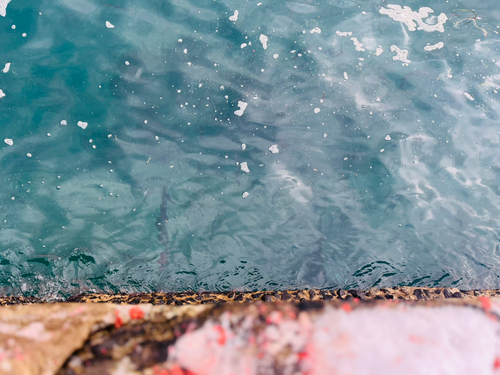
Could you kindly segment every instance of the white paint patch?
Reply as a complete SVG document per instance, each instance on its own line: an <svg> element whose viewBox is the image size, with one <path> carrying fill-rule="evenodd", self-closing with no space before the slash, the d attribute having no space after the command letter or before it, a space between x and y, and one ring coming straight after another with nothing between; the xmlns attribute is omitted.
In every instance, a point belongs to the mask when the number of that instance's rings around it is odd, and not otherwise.
<svg viewBox="0 0 500 375"><path fill-rule="evenodd" d="M5 139L4 140L4 141L7 145L12 146L14 143L12 139L7 138Z"/></svg>
<svg viewBox="0 0 500 375"><path fill-rule="evenodd" d="M275 145L271 145L268 150L272 153L275 154L279 153L279 149L277 144L273 144Z"/></svg>
<svg viewBox="0 0 500 375"><path fill-rule="evenodd" d="M322 110L319 108L314 108L314 113L316 114L320 112Z"/></svg>
<svg viewBox="0 0 500 375"><path fill-rule="evenodd" d="M402 23L407 26L409 31L421 30L431 32L435 31L444 32L444 24L448 18L443 12L437 18L437 23L431 24L426 23L423 19L428 18L430 13L434 12L430 7L421 7L418 12L412 11L410 7L406 6L402 7L399 5L390 4L385 8L380 8L379 13L387 15L394 20Z"/></svg>
<svg viewBox="0 0 500 375"><path fill-rule="evenodd" d="M243 151L246 150L246 146L247 147L245 143L243 143L242 145L241 143L241 148Z"/></svg>
<svg viewBox="0 0 500 375"><path fill-rule="evenodd" d="M240 47L241 47L242 50L244 48L247 47L247 43L242 43Z"/></svg>
<svg viewBox="0 0 500 375"><path fill-rule="evenodd" d="M238 10L235 10L233 15L229 17L229 20L235 22L238 20L238 16L239 14Z"/></svg>
<svg viewBox="0 0 500 375"><path fill-rule="evenodd" d="M4 94L3 90L0 89L0 98L6 97L5 96L5 92Z"/></svg>
<svg viewBox="0 0 500 375"><path fill-rule="evenodd" d="M311 35L312 34L316 33L321 34L321 29L318 27L316 27L311 30L310 31Z"/></svg>
<svg viewBox="0 0 500 375"><path fill-rule="evenodd" d="M115 26L108 21L107 20L105 24L106 28L111 29L115 27Z"/></svg>
<svg viewBox="0 0 500 375"><path fill-rule="evenodd" d="M244 172L249 173L250 171L248 167L248 166L247 162L242 162L240 165L241 170Z"/></svg>
<svg viewBox="0 0 500 375"><path fill-rule="evenodd" d="M7 6L11 0L0 0L0 16L5 17L6 15L6 10Z"/></svg>
<svg viewBox="0 0 500 375"><path fill-rule="evenodd" d="M12 63L6 63L4 68L3 68L2 72L5 73L9 72L11 64Z"/></svg>
<svg viewBox="0 0 500 375"><path fill-rule="evenodd" d="M266 50L268 46L267 44L268 42L268 37L266 35L262 34L259 37L259 39L263 46L264 50Z"/></svg>
<svg viewBox="0 0 500 375"><path fill-rule="evenodd" d="M474 101L474 97L470 94L468 92L464 92L464 94L467 98L468 99L471 101Z"/></svg>
<svg viewBox="0 0 500 375"><path fill-rule="evenodd" d="M444 47L444 43L443 42L439 42L431 46L428 42L428 45L424 47L424 50L427 51L432 51L438 49L442 49Z"/></svg>
<svg viewBox="0 0 500 375"><path fill-rule="evenodd" d="M349 78L347 72L344 72L343 75L345 80L348 80Z"/></svg>
<svg viewBox="0 0 500 375"><path fill-rule="evenodd" d="M65 120L61 120L60 123L61 125L66 126L67 125L67 121Z"/></svg>
<svg viewBox="0 0 500 375"><path fill-rule="evenodd" d="M342 32L337 30L336 33L338 36L345 37L352 36L352 32Z"/></svg>
<svg viewBox="0 0 500 375"><path fill-rule="evenodd" d="M396 61L402 61L403 65L403 66L407 66L412 62L408 58L409 51L405 49L401 49L395 45L391 45L390 50L392 52L396 52L396 56L393 56L393 60Z"/></svg>
<svg viewBox="0 0 500 375"><path fill-rule="evenodd" d="M78 121L77 124L80 128L85 129L87 128L88 124L87 122Z"/></svg>
<svg viewBox="0 0 500 375"><path fill-rule="evenodd" d="M249 194L246 190L242 195L242 198L245 199L249 196Z"/></svg>
<svg viewBox="0 0 500 375"><path fill-rule="evenodd" d="M276 59L279 57L279 54L273 54L273 58Z"/></svg>
<svg viewBox="0 0 500 375"><path fill-rule="evenodd" d="M376 49L375 53L373 53L377 56L380 56L384 51L384 49L379 45Z"/></svg>
<svg viewBox="0 0 500 375"><path fill-rule="evenodd" d="M391 139L390 135L386 135L385 138L386 141L390 141Z"/></svg>
<svg viewBox="0 0 500 375"><path fill-rule="evenodd" d="M244 112L248 105L248 103L242 101L238 101L238 104L239 110L237 110L233 113L236 114L238 116L242 116Z"/></svg>
<svg viewBox="0 0 500 375"><path fill-rule="evenodd" d="M356 47L356 51L364 52L363 44L360 42L359 42L357 38L353 37L354 38L351 38L355 47Z"/></svg>

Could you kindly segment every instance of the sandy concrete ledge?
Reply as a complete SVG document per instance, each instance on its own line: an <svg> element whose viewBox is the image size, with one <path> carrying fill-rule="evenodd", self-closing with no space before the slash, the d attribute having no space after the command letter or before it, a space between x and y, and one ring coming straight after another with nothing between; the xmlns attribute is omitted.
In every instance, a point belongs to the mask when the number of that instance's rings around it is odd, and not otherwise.
<svg viewBox="0 0 500 375"><path fill-rule="evenodd" d="M0 374L117 374L180 375L281 374L500 374L500 298L479 297L469 299L365 301L358 298L347 301L335 300L327 301L231 303L176 306L64 303L9 306L0 307Z"/></svg>
<svg viewBox="0 0 500 375"><path fill-rule="evenodd" d="M114 303L123 304L138 304L171 305L191 305L213 303L238 302L242 303L262 300L267 302L286 301L312 301L351 300L357 298L363 301L372 300L426 300L456 298L463 298L468 299L483 296L491 297L500 296L500 290L461 290L454 288L429 288L407 287L397 287L393 288L386 288L363 290L343 290L339 289L329 290L310 289L306 290L266 291L247 292L243 291L218 292L136 293L107 294L101 293L85 293L69 297L66 302ZM29 304L47 302L54 302L34 297L14 296L0 296L0 305L10 305Z"/></svg>

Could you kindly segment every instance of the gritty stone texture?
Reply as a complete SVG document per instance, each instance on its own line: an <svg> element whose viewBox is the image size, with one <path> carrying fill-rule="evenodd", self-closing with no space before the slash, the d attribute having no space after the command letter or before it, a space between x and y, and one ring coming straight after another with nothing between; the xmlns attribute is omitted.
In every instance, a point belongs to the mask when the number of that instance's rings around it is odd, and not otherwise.
<svg viewBox="0 0 500 375"><path fill-rule="evenodd" d="M398 299L411 300L427 300L453 298L475 298L479 296L493 296L500 295L500 291L492 290L461 291L455 288L427 288L397 287L395 288L387 288L364 290L320 290L316 289L306 290L271 291L247 292L227 292L223 293L201 292L159 293L115 294L81 294L70 297L67 302L94 302L101 303L108 302L124 304L138 304L145 303L167 305L177 305L234 302L250 302L262 300L270 302L275 301L325 301L338 299L347 300L355 298L362 300L385 299L394 300Z"/></svg>

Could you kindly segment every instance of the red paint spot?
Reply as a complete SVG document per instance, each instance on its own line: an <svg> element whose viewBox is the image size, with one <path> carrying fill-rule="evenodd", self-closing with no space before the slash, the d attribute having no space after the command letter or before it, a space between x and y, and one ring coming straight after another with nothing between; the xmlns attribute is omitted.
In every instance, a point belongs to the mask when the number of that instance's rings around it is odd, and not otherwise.
<svg viewBox="0 0 500 375"><path fill-rule="evenodd" d="M498 357L496 357L494 363L493 367L495 368L493 369L499 369L500 367L500 358Z"/></svg>
<svg viewBox="0 0 500 375"><path fill-rule="evenodd" d="M344 311L349 312L353 311L352 310L352 307L346 302L344 303L343 303L341 307Z"/></svg>
<svg viewBox="0 0 500 375"><path fill-rule="evenodd" d="M101 348L100 352L102 353L100 354L106 354L107 353L107 349L105 348Z"/></svg>
<svg viewBox="0 0 500 375"><path fill-rule="evenodd" d="M306 352L302 352L298 353L298 360L301 361L307 358L308 357L308 353Z"/></svg>
<svg viewBox="0 0 500 375"><path fill-rule="evenodd" d="M169 375L184 375L184 372L182 368L176 365L174 365L171 369Z"/></svg>
<svg viewBox="0 0 500 375"><path fill-rule="evenodd" d="M226 340L226 335L224 330L222 326L218 325L217 324L214 328L219 334L219 336L217 340L218 344L222 346L223 345L225 344Z"/></svg>
<svg viewBox="0 0 500 375"><path fill-rule="evenodd" d="M115 310L115 328L118 329L122 326L123 326L123 321L119 314L118 310Z"/></svg>
<svg viewBox="0 0 500 375"><path fill-rule="evenodd" d="M420 344L424 344L425 343L425 339L419 336L414 335L410 335L409 340L412 343Z"/></svg>
<svg viewBox="0 0 500 375"><path fill-rule="evenodd" d="M131 319L135 320L136 319L143 319L145 314L144 313L144 312L140 307L136 306L129 310L129 314L131 318Z"/></svg>
<svg viewBox="0 0 500 375"><path fill-rule="evenodd" d="M480 296L479 299L481 301L482 307L485 311L489 311L491 308L491 303L489 298L484 296Z"/></svg>
<svg viewBox="0 0 500 375"><path fill-rule="evenodd" d="M359 303L360 301L360 299L356 297L353 299L354 304L355 303Z"/></svg>

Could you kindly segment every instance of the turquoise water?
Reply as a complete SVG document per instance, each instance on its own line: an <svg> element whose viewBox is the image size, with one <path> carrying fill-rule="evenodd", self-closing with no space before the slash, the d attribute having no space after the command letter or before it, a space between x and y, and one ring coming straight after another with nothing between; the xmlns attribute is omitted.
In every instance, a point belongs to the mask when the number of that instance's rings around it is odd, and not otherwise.
<svg viewBox="0 0 500 375"><path fill-rule="evenodd" d="M116 291L270 289L309 287L365 288L400 285L455 286L462 288L500 288L500 127L499 118L500 62L500 3L496 1L368 1L336 0L258 1L200 0L194 1L61 0L0 0L0 74L0 292L60 296L91 290Z"/></svg>

